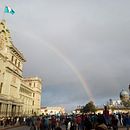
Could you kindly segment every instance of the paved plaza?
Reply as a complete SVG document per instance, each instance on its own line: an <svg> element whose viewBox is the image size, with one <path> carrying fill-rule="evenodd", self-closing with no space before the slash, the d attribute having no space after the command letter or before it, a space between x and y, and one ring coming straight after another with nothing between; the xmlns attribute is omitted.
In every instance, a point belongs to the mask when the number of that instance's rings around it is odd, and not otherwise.
<svg viewBox="0 0 130 130"><path fill-rule="evenodd" d="M15 128L10 128L10 129L8 129L8 130L30 130L30 127L27 126L15 127ZM126 130L126 128L120 128L118 130ZM5 129L2 129L2 130L7 130L6 128ZM1 130L1 129L0 130Z"/></svg>
<svg viewBox="0 0 130 130"><path fill-rule="evenodd" d="M7 129L2 129L5 130L30 130L30 127L26 126L21 126L23 127L18 127Z"/></svg>

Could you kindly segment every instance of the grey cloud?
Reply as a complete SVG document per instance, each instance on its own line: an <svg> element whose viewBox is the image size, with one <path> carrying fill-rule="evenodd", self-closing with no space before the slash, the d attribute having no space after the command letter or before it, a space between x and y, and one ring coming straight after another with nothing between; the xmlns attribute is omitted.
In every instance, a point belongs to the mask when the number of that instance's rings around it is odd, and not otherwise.
<svg viewBox="0 0 130 130"><path fill-rule="evenodd" d="M49 1L41 0L16 1L18 0L8 1L2 0L0 5L9 5L16 10L16 14L12 16L8 14L4 15L11 33L12 38L16 47L22 51L27 61L24 66L24 75L26 76L35 75L40 76L43 80L42 106L50 106L63 105L69 110L73 109L77 104L83 105L89 100L78 77L70 65L67 64L63 57L67 58L72 65L76 68L83 77L88 87L94 96L97 105L102 105L110 98L119 98L119 93L122 88L127 88L130 81L130 68L129 66L130 62L129 58L130 52L130 36L129 38L130 30L130 9L129 7L130 1L128 0L123 1L119 0L112 0L106 1L100 0L96 1L76 0L47 0ZM52 49L57 49L59 53L56 52ZM1 20L3 17L1 13ZM59 56L59 54L64 56Z"/></svg>

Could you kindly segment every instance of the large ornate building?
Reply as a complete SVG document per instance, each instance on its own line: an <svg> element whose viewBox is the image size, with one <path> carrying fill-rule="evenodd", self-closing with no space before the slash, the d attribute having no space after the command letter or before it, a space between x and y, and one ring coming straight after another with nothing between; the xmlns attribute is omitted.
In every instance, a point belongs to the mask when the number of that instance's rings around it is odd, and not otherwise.
<svg viewBox="0 0 130 130"><path fill-rule="evenodd" d="M24 78L22 74L23 70L23 65L26 60L25 59L23 56L23 55L13 44L12 40L10 36L10 32L7 27L5 21L1 21L0 24L0 117L3 117L28 115L40 114L41 93L41 88L42 84L41 79L37 78L39 77Z"/></svg>

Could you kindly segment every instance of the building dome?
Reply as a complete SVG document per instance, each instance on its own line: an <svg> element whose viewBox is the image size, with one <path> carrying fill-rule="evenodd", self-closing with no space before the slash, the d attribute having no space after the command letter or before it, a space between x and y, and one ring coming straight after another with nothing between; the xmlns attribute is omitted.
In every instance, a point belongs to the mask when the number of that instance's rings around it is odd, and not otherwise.
<svg viewBox="0 0 130 130"><path fill-rule="evenodd" d="M129 93L127 91L123 90L120 92L120 99L123 101L128 101L129 99Z"/></svg>

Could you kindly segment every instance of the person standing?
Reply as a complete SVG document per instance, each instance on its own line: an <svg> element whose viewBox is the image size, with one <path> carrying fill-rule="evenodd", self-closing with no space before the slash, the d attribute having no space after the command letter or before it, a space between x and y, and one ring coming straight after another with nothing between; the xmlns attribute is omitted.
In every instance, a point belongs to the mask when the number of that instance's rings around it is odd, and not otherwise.
<svg viewBox="0 0 130 130"><path fill-rule="evenodd" d="M130 126L130 117L127 113L126 116L124 118L124 123L126 127L126 130L129 130Z"/></svg>
<svg viewBox="0 0 130 130"><path fill-rule="evenodd" d="M40 130L41 122L40 118L38 117L36 121L36 125L35 123L36 127L36 130Z"/></svg>
<svg viewBox="0 0 130 130"><path fill-rule="evenodd" d="M82 120L80 115L79 114L76 118L76 122L78 129L79 130L80 130L81 126L81 120Z"/></svg>
<svg viewBox="0 0 130 130"><path fill-rule="evenodd" d="M112 120L111 121L113 130L118 130L118 120L115 115L112 115Z"/></svg>
<svg viewBox="0 0 130 130"><path fill-rule="evenodd" d="M54 130L55 130L56 126L56 118L57 117L53 116L51 118L51 129Z"/></svg>
<svg viewBox="0 0 130 130"><path fill-rule="evenodd" d="M109 127L110 127L110 120L109 109L108 111L107 106L104 106L104 108L103 115L105 120L105 124Z"/></svg>

